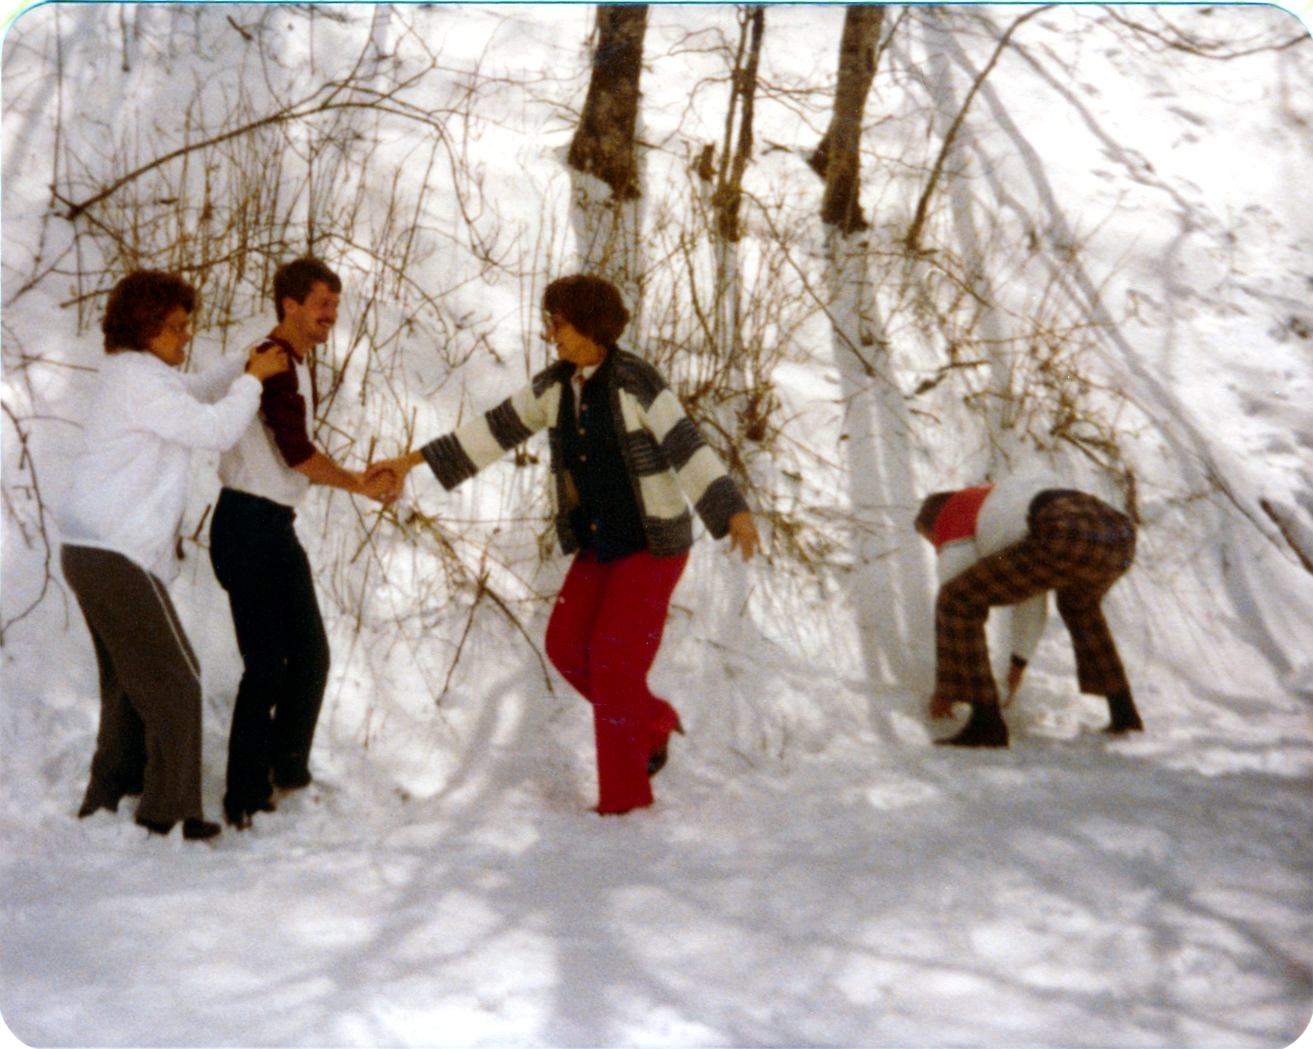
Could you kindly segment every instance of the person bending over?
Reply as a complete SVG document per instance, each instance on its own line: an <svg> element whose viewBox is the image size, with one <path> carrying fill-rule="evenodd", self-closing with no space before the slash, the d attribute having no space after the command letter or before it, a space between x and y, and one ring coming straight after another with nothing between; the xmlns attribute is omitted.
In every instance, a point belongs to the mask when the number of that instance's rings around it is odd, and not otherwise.
<svg viewBox="0 0 1313 1049"><path fill-rule="evenodd" d="M936 742L960 746L1007 747L1008 737L986 643L985 625L991 606L1012 605L1008 699L1014 696L1046 622L1048 590L1055 593L1057 608L1072 638L1080 691L1107 697L1111 718L1108 732L1121 733L1143 727L1101 605L1104 595L1132 564L1137 534L1131 518L1091 495L1022 478L1011 478L997 484L934 493L925 499L915 520L916 531L936 547L941 585L935 605L936 683L929 710L933 718L949 717L954 702L968 702L972 712L961 732Z"/></svg>

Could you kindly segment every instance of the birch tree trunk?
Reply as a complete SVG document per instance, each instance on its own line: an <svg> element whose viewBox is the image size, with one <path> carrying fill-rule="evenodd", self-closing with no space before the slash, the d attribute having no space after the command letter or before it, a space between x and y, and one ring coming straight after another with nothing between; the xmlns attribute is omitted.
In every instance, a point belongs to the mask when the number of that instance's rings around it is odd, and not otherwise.
<svg viewBox="0 0 1313 1049"><path fill-rule="evenodd" d="M742 279L740 271L739 246L742 235L741 229L742 179L752 152L754 114L758 72L765 22L765 7L756 5L743 11L740 17L740 40L731 77L731 90L720 162L708 183L711 190L710 202L713 218L714 282L713 338L716 350L742 378L743 361L742 324ZM744 388L741 380L735 388Z"/></svg>
<svg viewBox="0 0 1313 1049"><path fill-rule="evenodd" d="M810 163L826 181L820 216L826 228L826 267L835 360L839 371L846 418L842 437L847 463L854 520L852 594L870 684L896 684L919 694L930 689L933 643L929 612L930 584L925 555L910 524L919 501L912 473L912 433L904 402L894 380L889 347L870 274L868 224L860 207L860 142L866 99L874 76L883 7L855 4L846 9L832 122Z"/></svg>
<svg viewBox="0 0 1313 1049"><path fill-rule="evenodd" d="M748 363L742 335L743 280L740 267L742 180L752 153L754 112L759 63L765 24L765 7L758 5L739 9L739 40L730 74L731 89L719 159L715 159L715 146L707 145L697 170L710 218L710 238L713 255L712 302L705 318L714 374L704 377L735 392L715 410L723 430L735 436L733 449L741 450L748 410ZM752 647L748 629L750 589L750 573L735 560L714 559L715 583L711 599L722 645L732 653L746 653ZM724 701L703 713L704 723L719 738L733 740L735 746L750 747L758 724L751 705ZM745 479L746 465L738 454L732 454L727 464L731 473Z"/></svg>
<svg viewBox="0 0 1313 1049"><path fill-rule="evenodd" d="M580 120L566 156L572 179L572 218L580 267L614 282L625 296L636 328L642 301L645 261L641 237L642 222L643 172L637 149L640 92L639 85L648 8L644 5L602 5L597 8L595 45L590 82Z"/></svg>
<svg viewBox="0 0 1313 1049"><path fill-rule="evenodd" d="M951 31L944 23L941 12L932 7L924 11L925 45L929 75L926 80L937 111L935 123L946 147L940 159L940 180L949 202L954 241L963 263L964 277L982 310L977 322L983 344L994 348L988 364L992 396L984 400L987 427L990 437L988 453L981 462L973 464L978 477L995 476L1017 466L1021 458L1021 446L1009 412L1011 373L1004 351L1008 333L984 259L974 213L974 201L967 165L972 145L970 126L964 121L955 128L961 109L949 55L951 48Z"/></svg>

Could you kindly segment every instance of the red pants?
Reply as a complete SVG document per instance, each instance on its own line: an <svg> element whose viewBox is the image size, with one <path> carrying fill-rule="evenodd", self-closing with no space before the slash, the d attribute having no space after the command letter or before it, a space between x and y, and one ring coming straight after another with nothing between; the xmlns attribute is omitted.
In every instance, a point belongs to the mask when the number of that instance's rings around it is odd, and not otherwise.
<svg viewBox="0 0 1313 1049"><path fill-rule="evenodd" d="M666 744L669 736L681 723L673 706L649 692L646 678L659 649L671 597L689 556L656 557L645 551L614 561L600 564L592 551L578 554L565 579L546 630L545 653L566 680L593 705L599 781L599 813L618 813L653 804L647 767L650 756Z"/></svg>

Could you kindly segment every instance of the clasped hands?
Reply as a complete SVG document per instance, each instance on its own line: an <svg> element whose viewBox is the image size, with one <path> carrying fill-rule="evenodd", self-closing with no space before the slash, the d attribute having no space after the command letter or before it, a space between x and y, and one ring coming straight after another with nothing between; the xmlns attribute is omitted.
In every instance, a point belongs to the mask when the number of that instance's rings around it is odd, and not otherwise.
<svg viewBox="0 0 1313 1049"><path fill-rule="evenodd" d="M387 459L376 460L368 465L361 476L362 480L362 493L388 506L396 501L403 492L405 479L411 469L418 463L419 452Z"/></svg>
<svg viewBox="0 0 1313 1049"><path fill-rule="evenodd" d="M387 505L393 503L402 493L405 480L410 470L423 461L422 452L414 451L389 459L380 459L369 464L362 475L362 493ZM744 562L749 561L760 546L760 538L750 513L745 510L733 515L729 521L730 549L740 553Z"/></svg>

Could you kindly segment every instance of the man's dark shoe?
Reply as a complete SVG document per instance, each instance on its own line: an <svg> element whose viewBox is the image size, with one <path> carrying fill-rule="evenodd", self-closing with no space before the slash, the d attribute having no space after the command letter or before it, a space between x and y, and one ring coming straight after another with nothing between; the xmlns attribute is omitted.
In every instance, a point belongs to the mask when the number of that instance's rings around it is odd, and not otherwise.
<svg viewBox="0 0 1313 1049"><path fill-rule="evenodd" d="M208 840L218 835L221 831L220 824L198 818L186 818L183 822L183 837L187 840ZM135 822L152 833L162 836L169 836L174 826L174 822L159 822L137 817Z"/></svg>
<svg viewBox="0 0 1313 1049"><path fill-rule="evenodd" d="M138 825L143 827L152 833L163 836L167 836L171 831L174 825L174 822L159 822L146 819L139 816L134 819Z"/></svg>
<svg viewBox="0 0 1313 1049"><path fill-rule="evenodd" d="M231 802L229 798L225 797L224 802L224 813L226 822L235 829L240 830L249 829L252 824L252 816L258 812L271 812L276 811L276 806L272 798L266 798L259 802L243 804Z"/></svg>
<svg viewBox="0 0 1313 1049"><path fill-rule="evenodd" d="M312 775L308 769L294 772L275 772L272 778L273 785L276 789L288 791L304 788L312 783Z"/></svg>
<svg viewBox="0 0 1313 1049"><path fill-rule="evenodd" d="M966 725L954 736L936 740L936 744L968 747L1007 747L1009 740L1007 728L997 705L977 705L972 707L972 712Z"/></svg>

